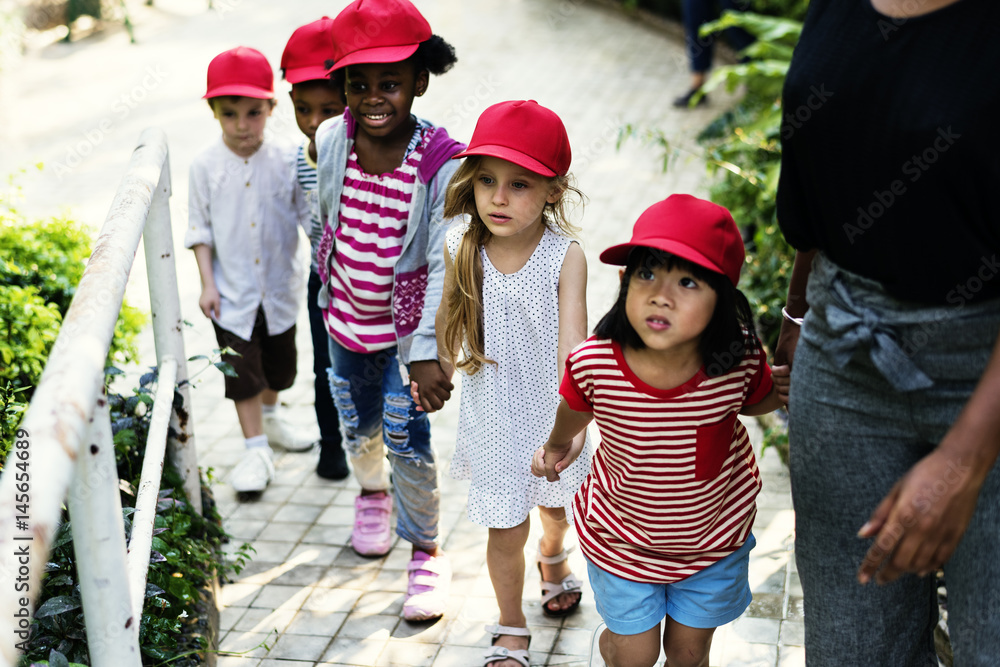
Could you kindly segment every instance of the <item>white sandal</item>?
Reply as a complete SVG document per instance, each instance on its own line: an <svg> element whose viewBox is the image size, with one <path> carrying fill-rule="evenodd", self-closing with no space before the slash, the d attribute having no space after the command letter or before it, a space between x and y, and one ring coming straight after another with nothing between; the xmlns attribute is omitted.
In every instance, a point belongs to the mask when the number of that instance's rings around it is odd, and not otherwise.
<svg viewBox="0 0 1000 667"><path fill-rule="evenodd" d="M530 667L529 651L525 649L512 650L495 644L501 635L527 637L530 647L531 635L527 628L521 627L506 626L495 624L486 626L485 630L493 636L491 648L484 655L483 667L485 667L492 663L509 659L516 661L524 667Z"/></svg>
<svg viewBox="0 0 1000 667"><path fill-rule="evenodd" d="M544 581L541 564L551 565L565 561L568 557L568 550L563 549L561 553L553 556L542 556L539 543L536 560L541 580L542 597L541 602L541 607L544 614L550 617L564 617L578 610L582 597L582 581L571 573L560 582L556 583ZM552 611L546 604L563 593L579 593L579 598L567 608Z"/></svg>

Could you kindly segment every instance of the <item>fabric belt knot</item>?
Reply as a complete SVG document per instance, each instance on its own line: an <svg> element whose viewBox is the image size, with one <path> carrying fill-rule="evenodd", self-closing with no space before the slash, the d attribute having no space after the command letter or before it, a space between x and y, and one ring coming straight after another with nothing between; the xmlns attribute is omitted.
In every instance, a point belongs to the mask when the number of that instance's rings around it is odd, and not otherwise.
<svg viewBox="0 0 1000 667"><path fill-rule="evenodd" d="M838 280L834 285L831 295L836 303L829 303L826 308L826 322L837 336L829 344L829 350L837 363L842 369L848 363L856 350L867 349L870 358L876 368L898 391L905 392L930 388L934 383L902 350L897 343L892 327L884 322L877 311L855 304L846 287Z"/></svg>

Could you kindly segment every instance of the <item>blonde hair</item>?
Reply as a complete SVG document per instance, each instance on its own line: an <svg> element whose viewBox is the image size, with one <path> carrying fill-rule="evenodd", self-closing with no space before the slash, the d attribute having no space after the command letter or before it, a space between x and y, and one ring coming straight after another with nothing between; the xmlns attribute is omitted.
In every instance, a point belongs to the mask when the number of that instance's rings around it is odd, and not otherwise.
<svg viewBox="0 0 1000 667"><path fill-rule="evenodd" d="M468 228L461 240L454 258L455 288L445 296L448 306L444 337L451 362L459 369L471 374L478 372L485 363L497 364L485 356L482 291L483 283L483 269L479 248L490 240L492 234L479 215L476 205L474 187L482 160L482 156L468 156L452 177L446 195L444 214L446 218L462 215L469 219ZM581 192L571 184L571 176L566 175L547 178L548 183L561 193L556 203L545 203L541 221L551 231L566 236L575 236L579 229L570 223L567 214L568 200L573 199L582 203L584 198ZM459 348L464 351L463 357L456 361L456 352Z"/></svg>

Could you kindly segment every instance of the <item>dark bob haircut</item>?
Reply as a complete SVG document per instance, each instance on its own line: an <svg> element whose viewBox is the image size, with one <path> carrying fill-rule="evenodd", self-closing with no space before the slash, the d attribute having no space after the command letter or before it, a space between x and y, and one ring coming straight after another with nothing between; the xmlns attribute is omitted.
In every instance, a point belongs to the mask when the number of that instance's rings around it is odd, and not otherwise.
<svg viewBox="0 0 1000 667"><path fill-rule="evenodd" d="M654 269L661 266L669 270L676 267L689 272L714 290L717 296L715 310L699 342L699 348L708 377L719 376L731 370L748 354L762 347L757 337L751 309L745 295L732 284L727 277L674 255L651 248L637 247L631 251L621 279L620 290L615 303L597 324L593 333L600 338L613 340L622 346L641 350L646 346L626 317L626 301L631 278L639 268Z"/></svg>

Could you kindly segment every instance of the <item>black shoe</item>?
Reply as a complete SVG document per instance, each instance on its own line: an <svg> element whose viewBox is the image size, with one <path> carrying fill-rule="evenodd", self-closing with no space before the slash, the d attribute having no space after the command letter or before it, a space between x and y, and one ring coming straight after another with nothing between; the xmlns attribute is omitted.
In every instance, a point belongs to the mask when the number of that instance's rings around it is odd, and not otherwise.
<svg viewBox="0 0 1000 667"><path fill-rule="evenodd" d="M334 480L342 480L346 478L350 475L350 471L342 445L338 442L321 441L320 446L320 456L316 471L318 476L325 479Z"/></svg>
<svg viewBox="0 0 1000 667"><path fill-rule="evenodd" d="M700 88L692 88L689 91L673 100L672 105L676 108L689 108L692 106L691 101L694 96L699 92ZM695 107L705 105L708 100L707 94L703 94L693 106Z"/></svg>

